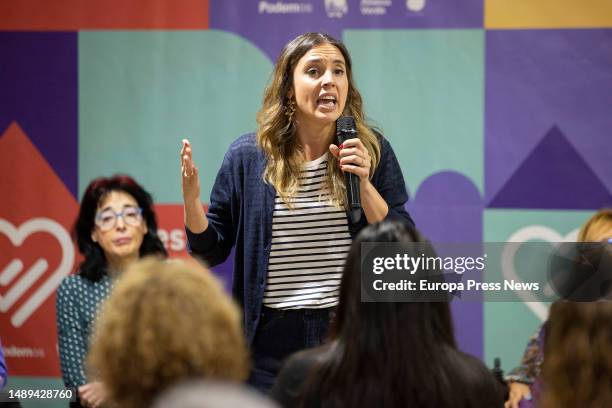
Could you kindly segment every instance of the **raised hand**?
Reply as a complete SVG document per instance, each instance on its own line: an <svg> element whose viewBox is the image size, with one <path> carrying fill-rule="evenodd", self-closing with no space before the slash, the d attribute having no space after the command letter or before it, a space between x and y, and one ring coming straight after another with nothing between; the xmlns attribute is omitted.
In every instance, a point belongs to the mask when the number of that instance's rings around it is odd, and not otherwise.
<svg viewBox="0 0 612 408"><path fill-rule="evenodd" d="M208 226L208 222L205 215L203 208L200 201L200 189L199 172L193 161L192 150L190 143L187 139L183 139L180 155L181 171L182 187L184 206L184 216L185 224L189 230L195 233L200 233L206 230Z"/></svg>
<svg viewBox="0 0 612 408"><path fill-rule="evenodd" d="M199 172L193 161L192 150L190 143L187 139L182 139L182 146L180 154L181 169L182 187L183 197L185 202L195 200L199 200L200 194Z"/></svg>

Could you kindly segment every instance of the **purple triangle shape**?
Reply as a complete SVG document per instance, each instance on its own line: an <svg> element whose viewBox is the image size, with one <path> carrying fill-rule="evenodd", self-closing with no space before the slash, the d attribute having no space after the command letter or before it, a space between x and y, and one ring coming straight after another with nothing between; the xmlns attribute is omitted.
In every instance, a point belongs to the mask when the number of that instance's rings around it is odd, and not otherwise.
<svg viewBox="0 0 612 408"><path fill-rule="evenodd" d="M489 204L487 208L561 209L598 209L612 204L612 195L588 164L576 150L557 126L553 126L537 146L531 152Z"/></svg>

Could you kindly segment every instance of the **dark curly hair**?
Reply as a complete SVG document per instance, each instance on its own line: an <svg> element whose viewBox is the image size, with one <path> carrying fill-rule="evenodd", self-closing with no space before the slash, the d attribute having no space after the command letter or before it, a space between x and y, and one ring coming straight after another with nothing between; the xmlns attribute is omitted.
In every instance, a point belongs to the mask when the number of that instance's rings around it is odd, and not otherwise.
<svg viewBox="0 0 612 408"><path fill-rule="evenodd" d="M79 275L91 281L99 281L106 273L107 262L102 249L98 243L93 242L91 236L94 226L96 212L101 201L112 191L120 191L131 195L137 202L142 211L142 215L146 223L148 231L144 237L140 249L140 256L151 255L156 255L166 258L167 252L157 233L157 222L153 207L153 200L150 194L130 176L120 174L108 178L104 177L96 178L88 185L82 198L79 213L73 229L73 235L80 252L85 258L79 267Z"/></svg>

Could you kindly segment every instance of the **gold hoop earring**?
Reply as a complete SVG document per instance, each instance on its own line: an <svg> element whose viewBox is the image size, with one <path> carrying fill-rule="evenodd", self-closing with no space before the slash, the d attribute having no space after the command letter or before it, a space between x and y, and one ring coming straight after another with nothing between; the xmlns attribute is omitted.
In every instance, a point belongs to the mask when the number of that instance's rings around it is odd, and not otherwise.
<svg viewBox="0 0 612 408"><path fill-rule="evenodd" d="M296 109L295 105L295 101L292 97L286 105L284 113L290 123L291 122L293 121L293 117Z"/></svg>

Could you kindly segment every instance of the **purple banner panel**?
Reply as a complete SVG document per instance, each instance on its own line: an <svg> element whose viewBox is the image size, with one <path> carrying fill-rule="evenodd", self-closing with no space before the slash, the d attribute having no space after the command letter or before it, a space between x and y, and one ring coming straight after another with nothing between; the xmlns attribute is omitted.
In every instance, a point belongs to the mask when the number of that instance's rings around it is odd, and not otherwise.
<svg viewBox="0 0 612 408"><path fill-rule="evenodd" d="M417 227L431 242L483 242L483 216L484 206L482 198L477 188L471 180L460 173L447 171L436 173L427 178L420 186L413 198L406 207L415 221ZM483 304L475 302L453 302L451 305L453 314L455 333L459 347L464 351L478 357L483 358Z"/></svg>
<svg viewBox="0 0 612 408"><path fill-rule="evenodd" d="M490 208L596 209L612 203L612 162L610 154L610 135L612 131L612 69L612 51L612 30L585 29L581 30L510 30L488 31L486 39L485 173L485 198Z"/></svg>
<svg viewBox="0 0 612 408"><path fill-rule="evenodd" d="M412 0L263 0L244 2L236 0L211 0L209 4L210 10L210 28L226 30L238 34L251 41L259 47L274 61L286 43L293 38L302 33L315 31L328 33L340 39L343 30L375 28L380 29L433 28L483 28L483 0L456 0L450 1Z"/></svg>
<svg viewBox="0 0 612 408"><path fill-rule="evenodd" d="M488 207L499 208L521 208L533 206L540 208L559 209L593 209L606 206L612 203L612 195L582 156L578 153L565 136L557 127L553 127L528 156L490 203ZM571 195L567 189L567 185L571 185Z"/></svg>
<svg viewBox="0 0 612 408"><path fill-rule="evenodd" d="M0 89L2 89L2 100L0 111L0 135L4 132L12 122L17 122L29 138L43 155L73 195L77 196L77 147L78 105L77 32L34 33L30 32L0 32L0 59L5 62L0 68Z"/></svg>

